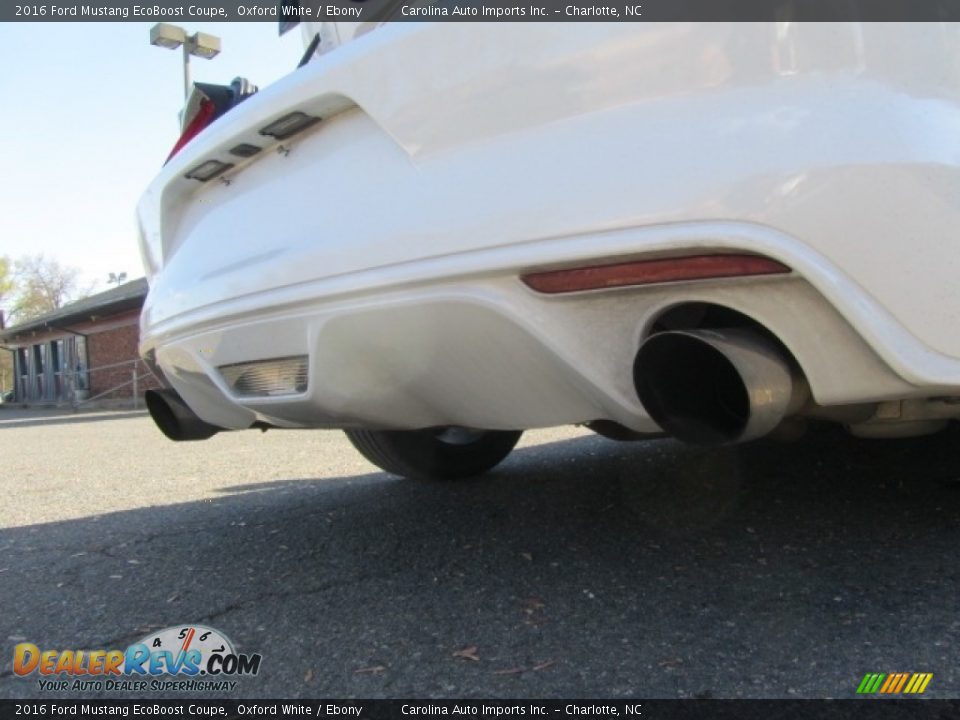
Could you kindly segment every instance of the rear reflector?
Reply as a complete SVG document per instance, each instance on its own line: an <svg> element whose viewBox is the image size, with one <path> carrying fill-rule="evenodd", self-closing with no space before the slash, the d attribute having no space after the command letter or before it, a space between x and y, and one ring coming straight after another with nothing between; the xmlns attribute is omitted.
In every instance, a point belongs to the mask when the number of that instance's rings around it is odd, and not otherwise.
<svg viewBox="0 0 960 720"><path fill-rule="evenodd" d="M702 255L678 258L647 260L534 273L521 276L521 280L534 291L550 294L652 284L721 278L782 274L791 272L790 268L772 259L753 255Z"/></svg>
<svg viewBox="0 0 960 720"><path fill-rule="evenodd" d="M304 355L225 365L217 368L236 396L257 397L290 395L304 393L307 388L307 356Z"/></svg>

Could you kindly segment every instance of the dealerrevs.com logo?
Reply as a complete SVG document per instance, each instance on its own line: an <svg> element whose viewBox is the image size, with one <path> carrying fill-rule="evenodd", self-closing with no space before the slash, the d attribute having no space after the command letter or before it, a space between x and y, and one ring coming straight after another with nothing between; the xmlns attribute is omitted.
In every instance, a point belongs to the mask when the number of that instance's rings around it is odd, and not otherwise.
<svg viewBox="0 0 960 720"><path fill-rule="evenodd" d="M13 672L20 677L38 676L39 690L44 691L232 691L238 684L237 677L257 675L262 658L260 654L238 654L229 639L218 630L198 625L169 627L147 636L123 650L115 649L87 650L42 650L33 643L20 643L14 647Z"/></svg>

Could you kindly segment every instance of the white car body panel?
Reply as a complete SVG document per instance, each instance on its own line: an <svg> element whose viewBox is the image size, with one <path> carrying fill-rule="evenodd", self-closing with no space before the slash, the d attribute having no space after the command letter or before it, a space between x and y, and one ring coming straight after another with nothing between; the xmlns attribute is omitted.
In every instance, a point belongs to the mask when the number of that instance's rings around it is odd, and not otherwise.
<svg viewBox="0 0 960 720"><path fill-rule="evenodd" d="M151 290L142 317L142 346L201 419L221 427L243 428L258 420L284 426L416 428L443 425L507 429L609 419L641 432L656 430L634 393L630 368L639 343L664 309L683 302L710 302L739 310L775 333L799 361L817 403L824 406L960 395L960 254L956 250L960 211L960 27L940 24L396 24L369 29L263 91L217 121L175 156L148 188L138 208ZM789 265L790 276L683 283L549 296L531 291L518 277L542 269L706 251L757 253ZM309 354L309 389L296 397L234 398L216 368L227 363ZM282 143L268 143L257 129L294 110L323 116L324 122ZM237 163L223 178L203 184L183 176L210 158ZM247 162L226 151L240 141L268 148Z"/></svg>

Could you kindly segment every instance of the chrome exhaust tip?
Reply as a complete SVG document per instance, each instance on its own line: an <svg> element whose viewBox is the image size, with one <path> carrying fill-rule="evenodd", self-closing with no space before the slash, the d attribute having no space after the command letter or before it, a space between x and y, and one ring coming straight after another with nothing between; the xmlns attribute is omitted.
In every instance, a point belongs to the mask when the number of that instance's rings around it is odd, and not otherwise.
<svg viewBox="0 0 960 720"><path fill-rule="evenodd" d="M198 417L186 404L176 391L171 389L148 390L145 395L145 401L150 415L157 426L165 436L174 441L182 441L203 440L211 437L222 429L207 423Z"/></svg>
<svg viewBox="0 0 960 720"><path fill-rule="evenodd" d="M789 364L775 343L749 330L713 330L698 329L657 333L643 342L635 359L633 373L635 388L641 402L654 421L670 434L686 442L704 445L728 444L761 437L776 428L788 414L795 412L806 399L806 384L796 380Z"/></svg>

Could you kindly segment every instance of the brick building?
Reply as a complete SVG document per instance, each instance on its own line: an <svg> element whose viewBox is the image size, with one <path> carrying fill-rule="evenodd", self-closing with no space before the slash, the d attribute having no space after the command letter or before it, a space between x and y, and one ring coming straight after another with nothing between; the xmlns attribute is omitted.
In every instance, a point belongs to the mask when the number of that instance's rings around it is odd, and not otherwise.
<svg viewBox="0 0 960 720"><path fill-rule="evenodd" d="M146 279L141 278L73 303L55 311L0 331L0 344L13 354L14 365L13 402L32 404L53 404L91 400L132 401L134 386L140 397L147 388L157 387L156 379L138 356L139 316L147 291Z"/></svg>

